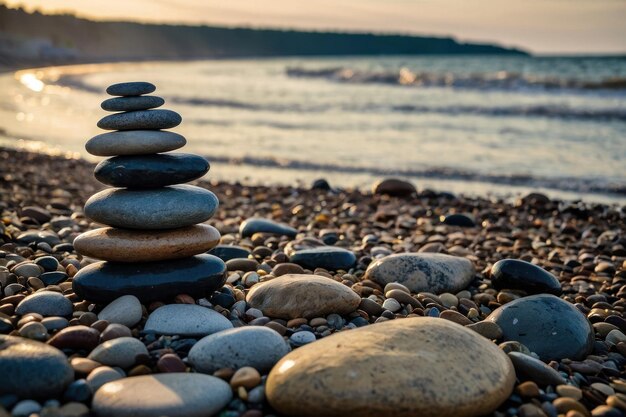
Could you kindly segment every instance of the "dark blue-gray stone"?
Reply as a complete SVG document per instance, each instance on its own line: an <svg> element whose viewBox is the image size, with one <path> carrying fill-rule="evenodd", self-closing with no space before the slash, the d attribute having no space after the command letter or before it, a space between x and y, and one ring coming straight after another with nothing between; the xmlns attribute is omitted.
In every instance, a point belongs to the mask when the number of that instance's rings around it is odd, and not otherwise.
<svg viewBox="0 0 626 417"><path fill-rule="evenodd" d="M94 221L115 227L133 229L142 229L146 230L178 228L188 226L206 221L216 212L219 203L217 197L211 192L199 187L188 185L175 185L163 188L144 190L106 189L90 197L86 203L84 210L86 215Z"/></svg>
<svg viewBox="0 0 626 417"><path fill-rule="evenodd" d="M68 277L66 273L58 271L54 271L50 272L46 272L40 275L39 279L47 285L56 285L66 280Z"/></svg>
<svg viewBox="0 0 626 417"><path fill-rule="evenodd" d="M65 355L57 349L43 343L20 337L0 335L0 375L2 375L2 383L0 383L0 395L12 394L21 398L36 399L44 399L56 397L62 393L67 385L73 380L74 373Z"/></svg>
<svg viewBox="0 0 626 417"><path fill-rule="evenodd" d="M318 247L311 249L306 249L298 251L290 257L290 261L299 265L305 268L313 270L319 267L332 271L341 270L349 270L356 262L356 257L354 253L346 249L335 247Z"/></svg>
<svg viewBox="0 0 626 417"><path fill-rule="evenodd" d="M192 257L175 260L141 263L113 263L105 261L91 264L83 268L73 278L73 290L80 297L86 300L97 303L108 303L124 295L135 295L141 302L164 301L174 298L177 294L187 294L197 298L205 297L221 287L226 279L226 266L222 260L212 255L203 254Z"/></svg>
<svg viewBox="0 0 626 417"><path fill-rule="evenodd" d="M106 90L107 94L115 96L138 96L144 94L148 94L153 92L156 90L156 86L151 83L147 82L126 82L110 85Z"/></svg>
<svg viewBox="0 0 626 417"><path fill-rule="evenodd" d="M60 293L52 291L38 291L24 298L17 306L15 310L16 314L23 315L30 313L37 313L43 316L60 316L64 317L72 315L73 311L73 307L72 302Z"/></svg>
<svg viewBox="0 0 626 417"><path fill-rule="evenodd" d="M281 224L268 219L260 218L249 218L240 225L239 231L242 237L249 237L256 233L265 233L279 235L284 235L292 238L296 236L297 230L287 225Z"/></svg>
<svg viewBox="0 0 626 417"><path fill-rule="evenodd" d="M232 259L244 258L248 258L251 253L249 250L239 246L229 245L218 245L208 252L208 253L218 257L224 261L228 261Z"/></svg>
<svg viewBox="0 0 626 417"><path fill-rule="evenodd" d="M209 171L209 162L204 158L197 155L181 153L126 156L117 156L101 161L96 167L94 173L97 180L105 184L117 187L140 188L154 188L189 182L201 177Z"/></svg>
<svg viewBox="0 0 626 417"><path fill-rule="evenodd" d="M453 226L468 227L475 227L476 224L473 218L468 215L455 213L457 214L451 214L446 216L441 220L444 224Z"/></svg>
<svg viewBox="0 0 626 417"><path fill-rule="evenodd" d="M573 305L553 295L545 294L540 294L514 300L498 308L485 319L497 323L503 331L503 340L508 341L518 341L537 354L544 361L565 359L582 360L592 351L594 340L594 330L587 318Z"/></svg>
<svg viewBox="0 0 626 417"><path fill-rule="evenodd" d="M157 109L158 110L142 110L111 114L98 121L97 126L102 129L109 130L126 130L149 129L167 129L177 126L181 123L182 119L180 115L174 111Z"/></svg>
<svg viewBox="0 0 626 417"><path fill-rule="evenodd" d="M145 155L171 151L183 147L186 143L186 139L182 136L173 132L157 130L132 130L128 131L120 131L110 132L98 135L92 138L86 143L85 148L90 154L98 156L139 155Z"/></svg>
<svg viewBox="0 0 626 417"><path fill-rule="evenodd" d="M524 261L515 259L504 259L495 263L491 269L491 278L493 287L498 290L505 289L511 289L522 290L529 294L534 294L547 293L556 295L560 295L562 291L561 285L556 277L547 271L540 267Z"/></svg>
<svg viewBox="0 0 626 417"><path fill-rule="evenodd" d="M163 98L156 96L132 96L130 97L119 97L107 99L101 103L101 109L108 111L128 111L145 110L155 108L162 106L165 102Z"/></svg>

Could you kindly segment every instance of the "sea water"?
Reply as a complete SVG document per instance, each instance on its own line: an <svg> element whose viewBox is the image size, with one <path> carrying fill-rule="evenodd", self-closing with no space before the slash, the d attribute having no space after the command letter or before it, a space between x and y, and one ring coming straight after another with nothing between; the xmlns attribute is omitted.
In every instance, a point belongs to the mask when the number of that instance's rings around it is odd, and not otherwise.
<svg viewBox="0 0 626 417"><path fill-rule="evenodd" d="M471 194L514 195L534 190L569 199L626 203L626 57L403 57L294 58L100 64L27 70L0 75L0 145L56 152L98 160L85 152L84 143L91 137L102 132L95 123L107 113L100 109L106 86L117 82L143 80L157 84L156 94L167 100L164 107L181 113L184 122L173 130L187 137L188 144L182 151L203 154L213 163L208 178L256 183L307 184L314 179L324 177L337 187L365 187L378 178L393 176L409 179L419 187Z"/></svg>

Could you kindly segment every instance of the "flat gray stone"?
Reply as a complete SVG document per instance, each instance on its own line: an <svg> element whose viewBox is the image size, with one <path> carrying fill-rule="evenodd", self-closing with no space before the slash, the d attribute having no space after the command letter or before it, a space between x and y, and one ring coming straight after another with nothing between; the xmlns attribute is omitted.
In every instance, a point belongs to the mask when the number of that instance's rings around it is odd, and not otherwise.
<svg viewBox="0 0 626 417"><path fill-rule="evenodd" d="M239 231L242 237L249 237L256 233L265 233L279 235L284 235L292 238L296 236L297 230L287 225L278 223L269 219L259 218L251 218L244 221L240 226Z"/></svg>
<svg viewBox="0 0 626 417"><path fill-rule="evenodd" d="M290 351L289 347L280 334L270 328L259 326L250 326L224 330L205 337L193 346L189 353L188 358L190 362L197 371L210 374L221 368L227 368L238 369L245 366L253 367L261 373L265 373L271 369L275 363Z"/></svg>
<svg viewBox="0 0 626 417"><path fill-rule="evenodd" d="M204 336L233 328L232 324L227 318L213 310L196 305L188 304L170 304L158 308L150 314L144 328L144 332L152 332L165 335L176 335L193 337Z"/></svg>
<svg viewBox="0 0 626 417"><path fill-rule="evenodd" d="M130 131L122 131L110 132L98 135L92 138L86 143L85 148L90 154L98 156L139 155L167 152L181 148L186 145L186 139L182 136L174 132L155 130L132 130Z"/></svg>
<svg viewBox="0 0 626 417"><path fill-rule="evenodd" d="M104 365L123 368L129 368L137 363L137 357L145 355L148 356L148 351L144 344L138 339L131 337L120 337L105 342L99 345L89 354L88 358Z"/></svg>
<svg viewBox="0 0 626 417"><path fill-rule="evenodd" d="M188 185L175 185L173 186L147 190L106 189L90 197L86 203L84 209L86 216L97 222L120 228L149 230L156 229L167 229L183 227L203 222L211 218L217 209L219 203L217 197L211 192L199 187Z"/></svg>
<svg viewBox="0 0 626 417"><path fill-rule="evenodd" d="M0 395L12 394L22 398L37 398L43 399L55 397L61 394L67 385L73 381L74 373L66 357L60 350L42 343L19 337L0 335L0 373L2 382L0 384Z"/></svg>
<svg viewBox="0 0 626 417"><path fill-rule="evenodd" d="M517 352L509 352L508 355L515 368L518 378L531 380L542 386L549 385L559 385L567 383L565 380L557 371L541 361L523 353Z"/></svg>
<svg viewBox="0 0 626 417"><path fill-rule="evenodd" d="M51 291L40 291L28 296L19 303L15 311L19 315L24 315L30 313L37 313L43 316L61 316L63 317L72 315L73 311L73 306L71 301L59 293Z"/></svg>
<svg viewBox="0 0 626 417"><path fill-rule="evenodd" d="M129 97L119 97L107 99L101 103L101 109L108 111L128 111L145 110L155 108L162 106L165 102L163 98L156 96L131 96Z"/></svg>
<svg viewBox="0 0 626 417"><path fill-rule="evenodd" d="M148 94L153 92L156 90L156 86L151 83L147 82L126 82L110 85L106 90L107 94L117 96L138 96L144 94Z"/></svg>
<svg viewBox="0 0 626 417"><path fill-rule="evenodd" d="M107 321L110 323L116 323L124 325L130 328L138 324L142 317L142 307L138 298L132 295L126 295L118 298L106 306L98 315L98 319Z"/></svg>
<svg viewBox="0 0 626 417"><path fill-rule="evenodd" d="M181 116L176 112L169 110L143 110L119 113L112 114L104 117L96 124L99 128L107 130L125 130L148 129L165 129L172 128L179 125L182 120Z"/></svg>
<svg viewBox="0 0 626 417"><path fill-rule="evenodd" d="M474 278L475 270L471 261L465 258L435 253L401 253L387 256L371 263L366 270L365 277L383 286L394 281L404 285L412 292L431 292L437 294L446 292L455 293L465 289Z"/></svg>
<svg viewBox="0 0 626 417"><path fill-rule="evenodd" d="M232 398L232 392L229 384L218 378L209 375L189 373L167 373L165 374L136 376L107 383L96 392L92 404L93 410L98 417L152 417L157 416L180 417L209 417L215 414L226 406Z"/></svg>

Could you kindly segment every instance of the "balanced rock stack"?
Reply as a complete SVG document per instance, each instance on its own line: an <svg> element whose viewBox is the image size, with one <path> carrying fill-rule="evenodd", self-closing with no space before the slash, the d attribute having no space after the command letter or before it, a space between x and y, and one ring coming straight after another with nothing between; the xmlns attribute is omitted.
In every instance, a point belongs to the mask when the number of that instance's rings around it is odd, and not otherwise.
<svg viewBox="0 0 626 417"><path fill-rule="evenodd" d="M132 294L145 302L168 299L182 293L202 297L223 285L226 277L226 265L217 257L203 253L217 245L221 236L215 228L201 223L212 217L218 206L218 199L212 192L196 186L179 185L201 177L209 170L209 163L200 156L181 153L162 153L180 148L186 144L185 138L175 133L161 130L176 127L181 121L181 115L169 110L155 109L165 103L162 98L145 94L155 91L155 86L145 82L130 82L111 85L106 92L117 97L106 100L101 104L104 110L120 112L105 117L98 122L98 128L117 131L102 134L90 139L86 145L87 151L93 155L110 157L96 166L95 176L100 182L115 187L103 190L89 198L85 205L85 215L98 223L110 226L89 231L77 237L74 242L75 249L82 255L104 260L87 266L74 276L73 287L76 294L87 300L95 302L109 302L122 295Z"/></svg>

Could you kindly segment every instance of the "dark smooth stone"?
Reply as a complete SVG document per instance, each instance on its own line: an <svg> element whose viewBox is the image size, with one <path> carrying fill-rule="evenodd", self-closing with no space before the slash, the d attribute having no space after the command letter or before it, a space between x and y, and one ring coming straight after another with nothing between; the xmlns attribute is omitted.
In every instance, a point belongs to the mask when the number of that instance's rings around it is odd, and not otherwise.
<svg viewBox="0 0 626 417"><path fill-rule="evenodd" d="M59 349L85 350L90 351L96 347L99 343L100 337L100 332L93 328L82 325L75 325L77 326L66 327L53 336L47 343Z"/></svg>
<svg viewBox="0 0 626 417"><path fill-rule="evenodd" d="M117 96L138 96L144 94L148 94L153 92L156 90L156 86L151 83L147 82L126 82L110 85L106 90L107 94Z"/></svg>
<svg viewBox="0 0 626 417"><path fill-rule="evenodd" d="M118 131L110 132L98 135L92 138L86 143L85 148L90 154L98 156L139 155L145 155L171 151L183 147L186 143L186 139L182 136L171 131L151 130L131 130L127 131Z"/></svg>
<svg viewBox="0 0 626 417"><path fill-rule="evenodd" d="M540 294L514 300L498 308L485 319L497 323L503 331L503 340L508 341L517 341L528 347L531 351L537 353L543 361L567 359L582 360L592 351L594 342L594 330L588 319L573 305L553 295L545 294Z"/></svg>
<svg viewBox="0 0 626 417"><path fill-rule="evenodd" d="M59 266L59 263L57 259L51 256L44 256L37 258L34 262L38 265L45 269L44 270L49 272L52 271L56 271L58 266Z"/></svg>
<svg viewBox="0 0 626 417"><path fill-rule="evenodd" d="M298 251L290 257L290 261L305 268L313 270L319 267L332 271L341 270L349 270L356 262L356 257L353 252L342 248L332 247L316 247L318 248L308 249Z"/></svg>
<svg viewBox="0 0 626 417"><path fill-rule="evenodd" d="M372 189L373 194L385 194L390 196L407 197L416 194L416 189L414 185L409 182L402 180L393 178L389 178L375 183Z"/></svg>
<svg viewBox="0 0 626 417"><path fill-rule="evenodd" d="M56 285L66 280L68 277L66 273L58 271L53 271L55 272L46 272L40 275L39 278L44 284L49 285Z"/></svg>
<svg viewBox="0 0 626 417"><path fill-rule="evenodd" d="M0 335L0 374L2 378L0 385L0 395L13 394L21 398L38 399L57 397L73 379L74 373L65 355L57 349L46 344L19 337Z"/></svg>
<svg viewBox="0 0 626 417"><path fill-rule="evenodd" d="M12 322L8 319L0 317L0 334L7 334L14 330L14 328Z"/></svg>
<svg viewBox="0 0 626 417"><path fill-rule="evenodd" d="M155 108L162 106L165 102L163 98L156 96L130 96L128 97L119 97L107 99L101 103L101 109L108 111L126 111L145 110Z"/></svg>
<svg viewBox="0 0 626 417"><path fill-rule="evenodd" d="M239 231L242 237L249 237L256 233L265 233L279 235L284 235L292 238L296 236L297 230L287 225L281 224L268 219L260 218L251 218L244 221L240 226Z"/></svg>
<svg viewBox="0 0 626 417"><path fill-rule="evenodd" d="M44 242L49 244L51 246L60 245L61 241L57 235L51 232L46 231L42 231L32 230L33 231L28 231L21 234L17 237L16 242L19 244L27 245L33 243L40 243Z"/></svg>
<svg viewBox="0 0 626 417"><path fill-rule="evenodd" d="M549 385L560 385L566 383L565 379L555 370L546 364L531 356L518 352L510 352L508 355L515 368L518 378L525 380L530 380L542 386Z"/></svg>
<svg viewBox="0 0 626 417"><path fill-rule="evenodd" d="M60 243L62 244L55 245L53 248L53 252L57 253L62 252L72 252L74 249L73 244L69 243Z"/></svg>
<svg viewBox="0 0 626 417"><path fill-rule="evenodd" d="M129 112L117 113L106 116L97 122L97 126L102 129L109 130L126 130L149 129L166 129L178 126L182 120L181 116L176 112L169 110L158 109L156 110L142 110Z"/></svg>
<svg viewBox="0 0 626 417"><path fill-rule="evenodd" d="M476 225L474 219L467 215L463 214L457 214L452 214L448 215L443 218L442 223L453 226L468 227L475 227Z"/></svg>
<svg viewBox="0 0 626 417"><path fill-rule="evenodd" d="M75 276L73 282L73 289L76 294L83 299L98 303L108 303L123 295L135 295L141 302L161 301L168 300L179 294L187 294L193 297L202 298L223 286L226 279L226 266L222 260L212 255L203 254L188 258L159 262L125 264L105 262L100 262L89 265L80 270Z"/></svg>
<svg viewBox="0 0 626 417"><path fill-rule="evenodd" d="M214 304L216 304L222 307L230 309L235 302L235 298L232 295L219 292L215 292L211 297L209 301Z"/></svg>
<svg viewBox="0 0 626 417"><path fill-rule="evenodd" d="M215 248L211 249L208 253L218 257L224 261L228 261L232 259L243 258L247 258L252 253L243 247L230 245L217 245Z"/></svg>
<svg viewBox="0 0 626 417"><path fill-rule="evenodd" d="M217 209L219 202L216 196L212 192L199 187L188 185L175 185L163 188L144 190L106 189L90 197L86 203L84 209L85 214L93 220L110 226L129 229L141 229L145 230L178 228L201 223L211 218Z"/></svg>
<svg viewBox="0 0 626 417"><path fill-rule="evenodd" d="M63 399L68 402L72 401L77 402L86 403L91 399L92 393L91 389L85 379L79 379L74 381L68 386L63 395Z"/></svg>
<svg viewBox="0 0 626 417"><path fill-rule="evenodd" d="M562 293L561 285L555 276L542 268L525 261L514 259L504 259L495 263L491 269L491 278L493 287L498 290L505 289L511 289L522 290L530 294L536 294L545 293L559 295Z"/></svg>
<svg viewBox="0 0 626 417"><path fill-rule="evenodd" d="M331 186L330 185L326 179L316 179L312 184L311 189L316 190L330 191L331 190Z"/></svg>
<svg viewBox="0 0 626 417"><path fill-rule="evenodd" d="M201 177L209 171L209 162L201 156L183 153L169 153L165 154L127 156L117 156L101 161L96 167L94 173L97 180L105 184L117 187L140 188L153 188L185 183Z"/></svg>

